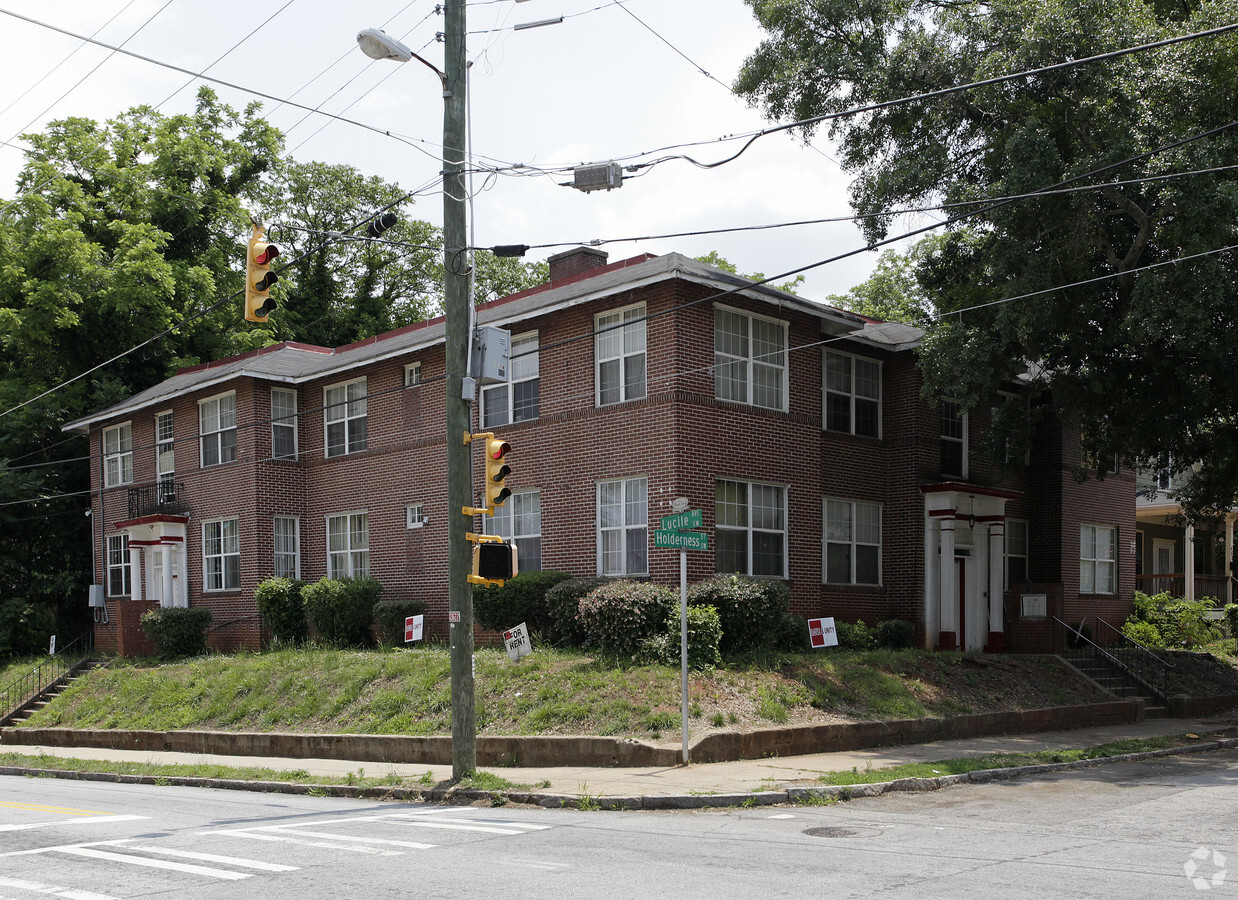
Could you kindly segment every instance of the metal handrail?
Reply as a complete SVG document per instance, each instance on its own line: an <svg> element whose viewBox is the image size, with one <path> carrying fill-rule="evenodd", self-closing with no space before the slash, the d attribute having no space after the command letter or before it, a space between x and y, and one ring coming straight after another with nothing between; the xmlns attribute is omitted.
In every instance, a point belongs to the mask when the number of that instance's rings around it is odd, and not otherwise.
<svg viewBox="0 0 1238 900"><path fill-rule="evenodd" d="M1075 637L1081 644L1088 646L1079 648L1088 655L1105 659L1118 668L1125 670L1128 668L1122 662L1083 634L1081 630L1077 629L1053 615L1052 621ZM1086 647L1091 647L1090 653Z"/></svg>
<svg viewBox="0 0 1238 900"><path fill-rule="evenodd" d="M89 630L58 650L56 654L15 679L0 691L0 724L6 723L12 714L91 657L93 650L93 630Z"/></svg>
<svg viewBox="0 0 1238 900"><path fill-rule="evenodd" d="M1168 694L1170 673L1173 666L1150 649L1099 617L1095 617L1096 627L1095 633L1100 640L1101 635L1112 636L1112 642L1107 642L1110 648L1126 657L1126 670L1150 689L1155 691L1162 699L1166 699Z"/></svg>

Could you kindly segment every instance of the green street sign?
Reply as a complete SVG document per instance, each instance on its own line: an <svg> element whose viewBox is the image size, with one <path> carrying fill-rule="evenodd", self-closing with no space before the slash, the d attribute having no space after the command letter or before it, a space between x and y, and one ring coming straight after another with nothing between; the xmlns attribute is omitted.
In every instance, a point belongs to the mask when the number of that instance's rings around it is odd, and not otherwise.
<svg viewBox="0 0 1238 900"><path fill-rule="evenodd" d="M679 548L697 550L709 550L708 538L706 534L695 532L686 532L667 530L655 530L655 548Z"/></svg>
<svg viewBox="0 0 1238 900"><path fill-rule="evenodd" d="M702 511L698 509L662 517L660 521L660 529L667 531L681 531L692 528L698 528L703 525Z"/></svg>

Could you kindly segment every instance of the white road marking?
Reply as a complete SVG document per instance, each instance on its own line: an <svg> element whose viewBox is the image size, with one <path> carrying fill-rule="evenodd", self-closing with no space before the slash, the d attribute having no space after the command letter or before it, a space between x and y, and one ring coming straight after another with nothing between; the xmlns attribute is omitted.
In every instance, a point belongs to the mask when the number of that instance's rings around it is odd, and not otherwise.
<svg viewBox="0 0 1238 900"><path fill-rule="evenodd" d="M361 844L375 844L401 847L420 850L431 849L436 845L387 839L352 836L328 832L319 832L281 827L281 834L292 834L307 837L321 838Z"/></svg>
<svg viewBox="0 0 1238 900"><path fill-rule="evenodd" d="M204 862L210 862L270 872L283 872L296 871L299 867L242 858L151 846L131 846L127 849L148 853L159 854Z"/></svg>
<svg viewBox="0 0 1238 900"><path fill-rule="evenodd" d="M200 833L207 835L214 835L225 834L229 836L239 837L265 841L289 843L297 845L375 855L399 855L399 851L387 851L376 848L320 841L308 841L280 835L259 833L255 831L230 831L226 832L216 831Z"/></svg>
<svg viewBox="0 0 1238 900"><path fill-rule="evenodd" d="M102 815L43 822L19 824L20 823L10 823L0 824L0 832L17 831L56 826L85 824L108 823L145 820L146 816L124 815Z"/></svg>
<svg viewBox="0 0 1238 900"><path fill-rule="evenodd" d="M407 824L422 827L437 827L446 829L465 830L504 834L519 834L529 831L546 830L554 826L519 822L500 822L493 820L469 819L465 818L461 821L445 822L436 822L425 816L412 817L406 814L396 813L387 815L388 818L394 818Z"/></svg>
<svg viewBox="0 0 1238 900"><path fill-rule="evenodd" d="M128 855L81 846L55 848L55 852L139 866L169 870L190 874L196 874L226 880L240 880L254 877L248 873L242 873L195 865Z"/></svg>
<svg viewBox="0 0 1238 900"><path fill-rule="evenodd" d="M776 820L783 819L792 819L796 817L792 814L778 814L769 816L768 818Z"/></svg>
<svg viewBox="0 0 1238 900"><path fill-rule="evenodd" d="M43 893L66 898L70 900L116 900L109 896L57 886L50 886L18 879L6 878L0 878L0 887L22 890L38 893Z"/></svg>

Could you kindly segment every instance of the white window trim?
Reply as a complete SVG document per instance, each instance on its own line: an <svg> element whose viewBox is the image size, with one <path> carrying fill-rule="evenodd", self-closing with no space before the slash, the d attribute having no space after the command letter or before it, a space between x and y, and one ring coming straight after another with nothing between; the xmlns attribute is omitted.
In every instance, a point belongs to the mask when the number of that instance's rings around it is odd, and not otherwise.
<svg viewBox="0 0 1238 900"><path fill-rule="evenodd" d="M105 547L105 561L106 575L105 582L108 596L115 597L131 596L132 588L132 574L127 532L117 535L108 535ZM118 569L122 571L120 578L122 591L118 593L112 592L112 571ZM112 541L118 541L120 545L120 551L123 562L119 564L112 564ZM126 581L130 587L129 591L123 591Z"/></svg>
<svg viewBox="0 0 1238 900"><path fill-rule="evenodd" d="M529 353L529 350L518 348L519 343L531 340L537 341L537 352L536 357L538 365L536 374L518 379L514 378L517 360L510 360L508 367L508 381L482 387L479 398L478 409L479 423L482 428L495 427L516 424L514 413L514 385L534 381L540 382L540 356L541 352L540 335L536 329L518 334L512 334L510 341L510 353L513 357L519 354ZM485 396L487 392L505 386L506 390L507 405L505 422L493 426L485 420ZM533 421L540 418L541 410L540 383L537 415L519 420L520 422Z"/></svg>
<svg viewBox="0 0 1238 900"><path fill-rule="evenodd" d="M595 406L599 408L606 406L612 406L632 400L645 399L648 395L648 331L645 318L646 303L641 302L599 313L594 316L595 340ZM643 356L645 360L645 375L641 395L637 397L627 397L627 384L624 376L626 359ZM606 403L602 402L602 363L616 360L619 364L619 383L620 399ZM640 351L628 352L623 349L623 337L627 324L625 317L628 312L639 310L639 317L637 321L644 333L643 347ZM604 327L608 329L607 334L618 334L620 349L618 355L602 358L602 335L595 333ZM605 326L600 324L604 318L618 317L618 322Z"/></svg>
<svg viewBox="0 0 1238 900"><path fill-rule="evenodd" d="M301 575L300 528L300 520L299 516L275 515L272 521L273 553L273 561L281 555L274 541L276 536L275 529L275 523L280 520L290 520L293 524L293 534L294 548L292 553L294 562L293 567L294 573L291 577L295 580L300 580ZM278 566L274 566L274 571L279 572Z"/></svg>
<svg viewBox="0 0 1238 900"><path fill-rule="evenodd" d="M126 421L103 429L102 437L104 486L108 488L133 483L134 475L132 421ZM128 450L118 449L110 453L107 451L108 433L117 432L117 446L121 447L123 443L119 434L123 429L128 429L129 445ZM120 468L114 480L109 471L109 464L116 460ZM126 478L125 465L126 458L128 462L128 473Z"/></svg>
<svg viewBox="0 0 1238 900"><path fill-rule="evenodd" d="M884 507L883 503L832 496L825 496L822 503L822 583L834 586L848 586L864 588L874 588L883 586L884 536ZM828 573L828 549L830 544L847 544L851 549L850 557L851 569L848 582L829 582ZM828 536L828 511L830 502L847 504L850 508L849 515L851 538L847 541L830 540ZM875 507L878 515L878 543L860 542L856 537L857 525L856 508L859 505ZM877 580L873 582L861 582L857 580L858 555L855 549L861 546L877 548Z"/></svg>
<svg viewBox="0 0 1238 900"><path fill-rule="evenodd" d="M742 401L729 398L718 398L717 361L718 352L716 339L714 343L715 363L713 367L715 386L715 398L726 402L786 413L789 407L789 325L787 321L750 312L743 309L715 303L714 309L724 311L753 320L761 320L778 326L782 332L783 357L784 361L781 365L761 361L761 365L779 369L782 371L780 406L776 408L755 403L755 391L754 366L756 362L753 350L753 330L750 323L748 330L747 357L732 357L736 360L743 359L747 361L747 399Z"/></svg>
<svg viewBox="0 0 1238 900"><path fill-rule="evenodd" d="M175 473L175 419L173 411L169 409L156 413L154 417L154 426L156 477L158 481L173 481ZM167 416L172 423L172 436L164 440L160 438L160 421ZM161 448L165 444L169 446L168 452L172 463L171 468L164 472L161 467L163 463Z"/></svg>
<svg viewBox="0 0 1238 900"><path fill-rule="evenodd" d="M365 376L324 386L323 391L323 448L324 458L332 459L364 451L369 446L368 435L368 392L367 379ZM355 451L350 450L350 422L367 419L367 432L366 447ZM344 423L344 439L342 451L335 454L330 453L329 426L340 422ZM366 408L364 415L348 416L348 404L364 400ZM349 401L347 388L355 384L361 384L363 388L362 396L356 401ZM336 404L327 398L329 391L344 388L344 401ZM330 418L336 411L340 411L340 418Z"/></svg>
<svg viewBox="0 0 1238 900"><path fill-rule="evenodd" d="M649 492L647 475L634 475L626 477L604 479L595 483L595 506L594 510L596 541L596 573L600 576L645 576L649 574L650 562ZM608 484L621 484L624 495L624 504L626 513L626 484L635 481L644 481L646 497L646 520L643 524L645 531L645 569L639 572L627 570L628 542L628 530L640 527L625 521L619 525L604 529L602 525L601 504L602 486ZM618 531L622 538L622 571L608 573L604 571L604 547L603 534L609 531Z"/></svg>
<svg viewBox="0 0 1238 900"><path fill-rule="evenodd" d="M426 521L423 502L412 503L407 504L405 508L406 515L405 520L405 525L406 529L415 529L424 527Z"/></svg>
<svg viewBox="0 0 1238 900"><path fill-rule="evenodd" d="M203 521L202 526L202 567L203 589L204 593L220 593L240 590L240 546L239 519L235 517L227 517ZM237 550L233 553L228 552L222 548L223 533L221 528L221 553L217 556L220 560L220 569L221 587L210 587L207 560L215 557L207 552L208 548L208 527L215 525L222 525L230 522L236 525L237 541ZM227 584L227 568L225 561L230 556L234 556L238 559L237 570L237 583L234 587Z"/></svg>
<svg viewBox="0 0 1238 900"><path fill-rule="evenodd" d="M200 463L200 468L206 469L235 462L239 455L239 448L234 447L234 460L224 460L222 451L223 445L221 436L230 430L239 434L237 422L237 408L235 400L236 392L232 390L198 400L198 419ZM209 403L222 401L226 397L233 397L233 412L234 424L229 427L207 432L203 430L203 408ZM205 448L208 438L215 440L219 451L219 462L207 464L205 460Z"/></svg>
<svg viewBox="0 0 1238 900"><path fill-rule="evenodd" d="M422 363L419 361L404 365L404 387L410 387L421 384L421 371Z"/></svg>
<svg viewBox="0 0 1238 900"><path fill-rule="evenodd" d="M1004 558L1004 566L1003 581L1005 590L1010 590L1018 586L1011 583L1009 562L1012 557L1023 559L1025 576L1030 578L1030 554L1031 544L1030 521L1027 519L1007 517L1003 540ZM1015 554L1010 552L1010 536L1012 523L1020 523L1024 526L1025 542L1025 554Z"/></svg>
<svg viewBox="0 0 1238 900"><path fill-rule="evenodd" d="M878 373L877 380L877 440L883 439L884 383L884 363L880 360L846 351L823 348L822 355L822 429L828 432L838 434L847 434L868 438L874 437L869 435L856 435L856 403L857 399L855 365L856 360L876 365ZM850 405L849 429L845 431L828 428L828 398L830 394L843 394L843 392L828 388L828 359L830 355L849 358L851 367L851 389L847 394ZM873 398L859 398L867 401Z"/></svg>
<svg viewBox="0 0 1238 900"><path fill-rule="evenodd" d="M715 493L719 482L728 482L748 485L747 508L747 525L743 526L717 525L717 512L715 508L715 542L718 530L746 532L747 538L746 558L748 571L744 574L750 577L768 577L786 580L789 576L789 494L787 485L770 482L755 481L736 478L715 477ZM755 528L752 524L752 487L766 487L775 488L781 492L784 524L780 532L769 529ZM753 575L753 533L782 533L782 572L777 575Z"/></svg>
<svg viewBox="0 0 1238 900"><path fill-rule="evenodd" d="M531 488L515 492L502 506L497 508L496 513L492 520L494 533L516 544L519 549L520 540L536 538L540 541L542 537L541 520L540 488ZM515 534L515 502L520 496L537 495L538 501L538 531ZM539 549L539 563L535 570L541 570ZM520 570L525 572L525 566L521 563Z"/></svg>
<svg viewBox="0 0 1238 900"><path fill-rule="evenodd" d="M372 570L370 563L370 543L371 527L368 516L368 509L357 509L339 513L329 514L324 517L325 536L326 570L327 576L331 578L346 577L356 578L369 576ZM331 560L332 553L330 540L331 534L331 520L340 518L348 519L346 533L348 540L348 545L343 551L335 551L343 554L347 560L347 570L333 575ZM352 517L362 515L367 517L366 529L367 541L365 548L366 558L366 570L364 574L358 574L353 565L353 555L362 551L352 546L351 541L353 530L351 521Z"/></svg>
<svg viewBox="0 0 1238 900"><path fill-rule="evenodd" d="M298 393L294 388L280 387L272 387L270 392L271 408L271 458L286 461L296 461L299 457L299 414ZM275 450L276 443L275 434L277 428L292 428L292 456L277 456ZM274 401L276 392L292 395L292 412L277 418L275 414Z"/></svg>
<svg viewBox="0 0 1238 900"><path fill-rule="evenodd" d="M939 441L948 441L961 444L961 474L950 473L949 477L958 477L964 479L969 478L969 466L970 448L969 444L970 418L970 411L958 401L947 397L942 399L940 403L951 403L961 408L961 425L962 433L961 440L947 437L942 433L941 424L942 411L939 405L937 412ZM943 471L943 475L948 474Z"/></svg>
<svg viewBox="0 0 1238 900"><path fill-rule="evenodd" d="M1118 530L1116 526L1097 523L1084 522L1080 524L1080 536L1081 542L1079 558L1080 571L1079 578L1079 592L1084 595L1115 596L1117 592L1118 582ZM1083 528L1092 528L1098 531L1106 531L1112 534L1113 557L1107 560L1096 557L1083 557L1082 552L1082 532ZM1113 577L1113 586L1111 590L1099 590L1097 582L1097 567L1102 564L1112 567ZM1082 570L1086 563L1091 563L1093 567L1093 582L1091 591L1084 591Z"/></svg>

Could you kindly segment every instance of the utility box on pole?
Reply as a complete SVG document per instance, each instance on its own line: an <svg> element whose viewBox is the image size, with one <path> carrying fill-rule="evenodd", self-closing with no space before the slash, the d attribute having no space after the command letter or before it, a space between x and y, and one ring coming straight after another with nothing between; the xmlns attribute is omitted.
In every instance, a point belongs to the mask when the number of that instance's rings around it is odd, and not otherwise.
<svg viewBox="0 0 1238 900"><path fill-rule="evenodd" d="M507 383L510 360L511 332L494 326L479 326L474 329L473 340L473 351L471 376L481 385Z"/></svg>

